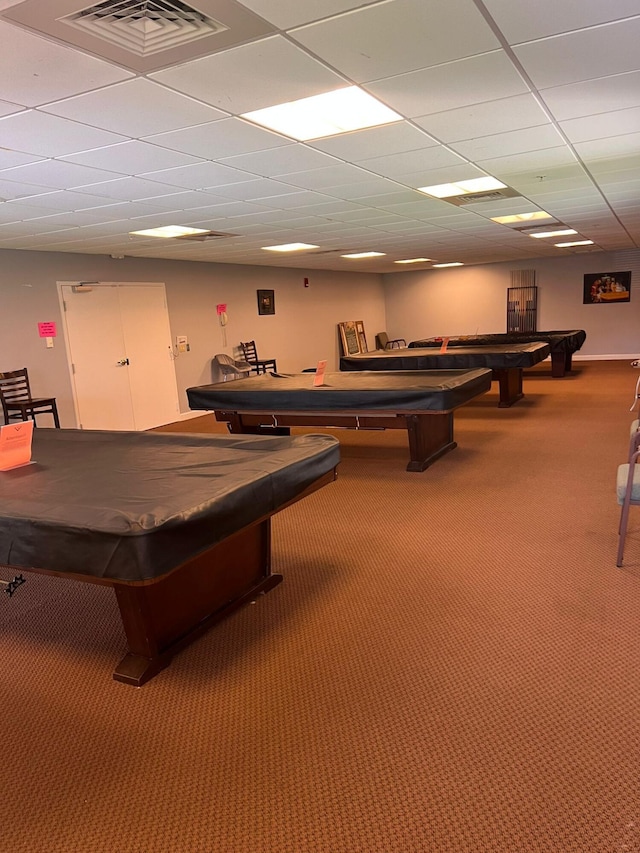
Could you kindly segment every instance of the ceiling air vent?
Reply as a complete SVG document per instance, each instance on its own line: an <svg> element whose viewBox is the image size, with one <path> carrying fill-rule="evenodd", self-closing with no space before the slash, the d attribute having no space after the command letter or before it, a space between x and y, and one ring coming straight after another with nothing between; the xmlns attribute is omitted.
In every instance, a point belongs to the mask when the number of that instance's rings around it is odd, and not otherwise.
<svg viewBox="0 0 640 853"><path fill-rule="evenodd" d="M229 233L210 231L204 233L190 234L172 238L178 240L199 241L206 241L215 239L236 237L240 235Z"/></svg>
<svg viewBox="0 0 640 853"><path fill-rule="evenodd" d="M142 57L146 57L165 50L181 46L225 30L226 26L178 0L107 0L101 3L75 12L58 20Z"/></svg>
<svg viewBox="0 0 640 853"><path fill-rule="evenodd" d="M516 191L508 186L503 189L491 190L485 192L471 193L459 196L454 196L441 199L456 206L463 206L487 202L493 202L515 197L521 195Z"/></svg>

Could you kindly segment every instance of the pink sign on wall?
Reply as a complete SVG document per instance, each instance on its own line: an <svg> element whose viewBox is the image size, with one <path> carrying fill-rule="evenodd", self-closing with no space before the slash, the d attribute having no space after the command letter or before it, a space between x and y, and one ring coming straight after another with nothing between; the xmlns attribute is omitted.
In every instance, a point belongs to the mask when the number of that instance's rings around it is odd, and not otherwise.
<svg viewBox="0 0 640 853"><path fill-rule="evenodd" d="M39 338L53 337L57 336L56 326L56 322L39 322L38 324Z"/></svg>

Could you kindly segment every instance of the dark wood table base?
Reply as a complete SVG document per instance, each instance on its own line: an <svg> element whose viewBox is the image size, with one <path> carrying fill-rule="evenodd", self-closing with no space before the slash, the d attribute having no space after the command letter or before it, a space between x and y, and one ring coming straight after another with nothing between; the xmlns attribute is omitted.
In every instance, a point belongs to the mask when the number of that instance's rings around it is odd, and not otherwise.
<svg viewBox="0 0 640 853"><path fill-rule="evenodd" d="M271 573L271 524L269 515L240 530L159 578L136 582L112 580L93 576L51 571L43 568L25 567L20 570L112 587L115 593L127 642L128 651L114 671L113 679L139 688L168 665L174 655L235 610L278 585L283 576ZM272 515L334 480L337 474L332 470L315 481L293 500L277 508Z"/></svg>
<svg viewBox="0 0 640 853"><path fill-rule="evenodd" d="M502 408L509 407L524 397L523 386L522 368L508 368L504 369L492 369L493 378L499 382L499 400L498 407Z"/></svg>
<svg viewBox="0 0 640 853"><path fill-rule="evenodd" d="M453 439L453 412L376 414L334 413L301 413L281 412L267 413L215 411L217 421L227 422L230 432L243 434L288 435L291 427L309 427L365 429L406 429L408 436L410 460L406 468L408 472L422 472L444 454L454 449L458 445Z"/></svg>

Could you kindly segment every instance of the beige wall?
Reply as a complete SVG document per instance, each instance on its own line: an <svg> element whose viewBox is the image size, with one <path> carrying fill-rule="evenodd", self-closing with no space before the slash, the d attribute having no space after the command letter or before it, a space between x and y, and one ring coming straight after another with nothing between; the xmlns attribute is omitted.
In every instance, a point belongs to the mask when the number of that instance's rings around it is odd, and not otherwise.
<svg viewBox="0 0 640 853"><path fill-rule="evenodd" d="M353 319L363 320L372 349L375 333L384 329L385 306L381 278L376 275L353 273L325 272L128 258L116 260L103 256L0 250L0 371L28 366L34 394L56 395L63 427L75 427L71 384L62 337L56 338L54 349L46 349L45 340L38 337L37 322L55 321L61 336L62 328L56 281L146 281L165 282L172 337L187 335L191 350L175 359L181 411L187 412L186 387L211 382L210 358L223 351L232 354L241 340L256 339L259 355L277 358L278 370L294 373L315 365L320 358L327 358L329 371L338 369L337 322ZM256 289L274 289L276 315L258 316ZM227 346L215 312L217 303L227 303L229 320L226 330ZM304 288L304 276L309 277L309 288Z"/></svg>
<svg viewBox="0 0 640 853"><path fill-rule="evenodd" d="M526 261L387 275L383 276L385 290L387 331L392 338L403 337L408 341L430 336L465 335L506 331L506 312L507 290L511 285L510 270L535 269L538 289L538 330L581 328L587 331L587 341L578 356L637 356L640 352L640 252L631 252L578 254L560 258L531 259ZM631 302L626 303L595 305L583 303L583 276L587 273L632 270Z"/></svg>
<svg viewBox="0 0 640 853"><path fill-rule="evenodd" d="M175 363L182 412L188 412L185 388L211 381L210 359L218 352L233 354L240 340L256 339L260 355L277 358L279 371L297 372L327 357L329 370L337 370L339 354L336 323L351 319L364 320L371 349L376 331L387 330L390 337L404 337L407 341L425 336L505 331L506 295L512 269L535 269L539 294L539 329L585 328L588 338L579 356L638 356L640 352L640 252L590 253L565 257L378 276L373 274L312 271L130 258L115 260L105 256L0 250L0 370L29 367L34 393L57 396L63 426L75 427L71 386L64 346L61 337L50 350L38 336L37 322L54 321L62 333L56 281L165 281L172 335L187 335L192 350L178 357ZM606 305L582 304L583 274L617 270L632 270L632 295L630 303ZM257 315L256 289L275 290L276 315ZM226 346L216 315L216 303L228 305L229 322L226 328ZM304 276L309 277L310 287L304 288Z"/></svg>

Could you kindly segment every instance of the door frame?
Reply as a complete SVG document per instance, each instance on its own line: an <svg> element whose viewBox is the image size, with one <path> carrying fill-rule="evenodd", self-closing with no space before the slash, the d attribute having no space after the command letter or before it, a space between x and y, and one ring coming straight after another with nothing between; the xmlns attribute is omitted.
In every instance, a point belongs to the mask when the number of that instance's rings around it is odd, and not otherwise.
<svg viewBox="0 0 640 853"><path fill-rule="evenodd" d="M80 420L80 413L77 396L74 375L72 355L70 346L63 292L63 287L86 285L93 287L111 287L115 286L122 287L130 286L141 287L147 286L162 287L167 307L167 319L169 326L169 342L172 347L171 327L166 294L166 282L152 281L145 281L139 282L133 281L63 280L58 280L56 284L60 315L62 319L61 327L71 391L74 410L75 428L79 428ZM176 398L179 408L179 392L176 386ZM180 415L178 407L177 417Z"/></svg>

